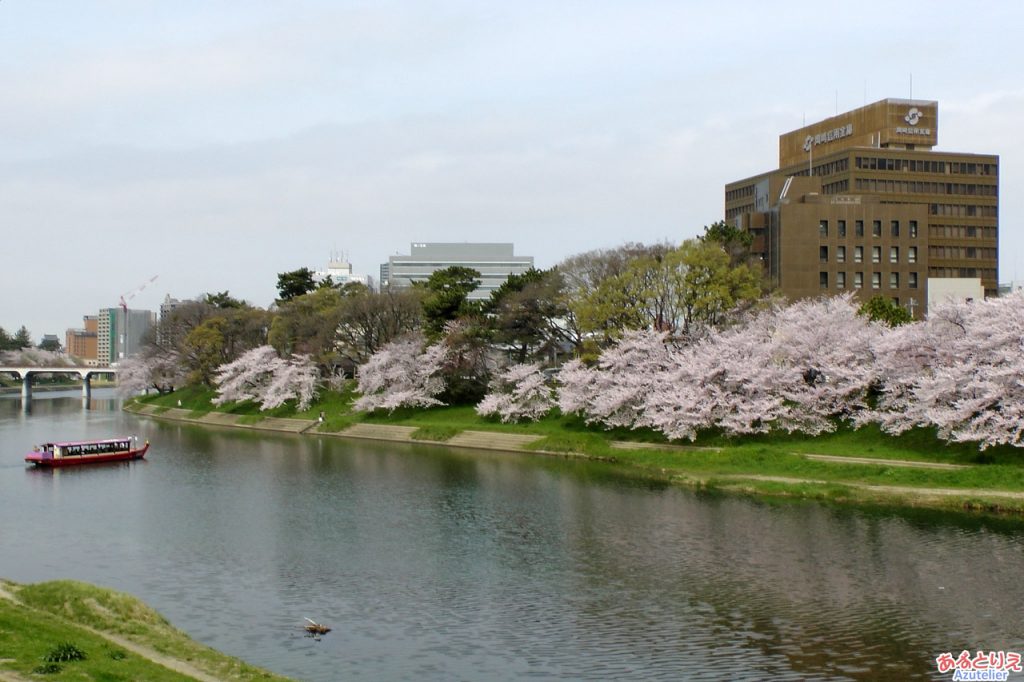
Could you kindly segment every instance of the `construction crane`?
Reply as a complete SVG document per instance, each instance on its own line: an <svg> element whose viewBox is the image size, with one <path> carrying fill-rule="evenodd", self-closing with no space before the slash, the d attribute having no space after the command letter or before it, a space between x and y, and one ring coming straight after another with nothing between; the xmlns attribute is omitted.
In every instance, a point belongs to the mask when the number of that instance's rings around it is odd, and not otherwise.
<svg viewBox="0 0 1024 682"><path fill-rule="evenodd" d="M127 316L128 302L133 299L136 295L140 293L157 279L159 275L154 275L153 277L131 291L121 295L119 299L119 305Z"/></svg>

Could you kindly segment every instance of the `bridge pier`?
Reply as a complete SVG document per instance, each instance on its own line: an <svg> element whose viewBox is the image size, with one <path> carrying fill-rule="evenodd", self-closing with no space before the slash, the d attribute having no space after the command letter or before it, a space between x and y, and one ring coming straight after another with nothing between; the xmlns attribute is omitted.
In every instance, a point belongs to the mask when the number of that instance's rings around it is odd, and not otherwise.
<svg viewBox="0 0 1024 682"><path fill-rule="evenodd" d="M56 367L16 365L0 365L0 373L21 381L21 396L23 407L26 412L30 411L30 406L33 396L33 375L42 373L71 375L81 378L83 405L89 406L92 396L91 376L96 374L117 376L117 368L82 366L60 366Z"/></svg>

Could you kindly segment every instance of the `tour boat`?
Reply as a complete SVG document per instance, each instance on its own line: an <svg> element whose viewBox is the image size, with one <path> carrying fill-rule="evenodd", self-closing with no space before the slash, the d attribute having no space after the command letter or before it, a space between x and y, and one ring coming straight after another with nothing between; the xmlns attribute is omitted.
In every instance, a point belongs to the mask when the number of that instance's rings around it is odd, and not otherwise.
<svg viewBox="0 0 1024 682"><path fill-rule="evenodd" d="M137 437L121 437L112 439L45 443L34 448L33 452L25 457L25 461L42 467L56 467L92 463L135 460L144 457L149 447L149 440L140 449Z"/></svg>

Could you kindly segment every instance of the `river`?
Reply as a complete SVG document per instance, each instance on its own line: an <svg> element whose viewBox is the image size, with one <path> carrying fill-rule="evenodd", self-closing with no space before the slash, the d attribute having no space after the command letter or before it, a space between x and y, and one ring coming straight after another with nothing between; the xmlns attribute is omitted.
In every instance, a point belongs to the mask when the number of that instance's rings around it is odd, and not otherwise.
<svg viewBox="0 0 1024 682"><path fill-rule="evenodd" d="M17 395L0 398L0 575L22 583L71 577L128 592L145 600L195 639L254 664L303 680L729 679L734 680L951 679L936 672L935 656L964 649L1024 652L1024 522L926 511L853 508L699 493L624 477L605 464L533 456L213 429L161 422L124 413L111 393L98 390L88 411L77 392L37 394L27 415ZM21 459L37 441L136 434L153 442L147 461L52 471L29 469ZM334 628L319 641L303 636L304 616Z"/></svg>

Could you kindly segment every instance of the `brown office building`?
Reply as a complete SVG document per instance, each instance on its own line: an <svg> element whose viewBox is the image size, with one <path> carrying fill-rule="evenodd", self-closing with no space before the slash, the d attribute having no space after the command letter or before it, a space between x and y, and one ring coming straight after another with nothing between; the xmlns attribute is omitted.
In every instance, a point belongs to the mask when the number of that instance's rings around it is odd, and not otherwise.
<svg viewBox="0 0 1024 682"><path fill-rule="evenodd" d="M98 316L83 316L84 327L79 329L67 329L65 349L69 355L82 359L88 365L94 365L97 361Z"/></svg>
<svg viewBox="0 0 1024 682"><path fill-rule="evenodd" d="M929 280L945 278L941 291L956 289L955 277L964 283L965 291L983 289L986 296L996 296L998 251L998 155L932 151L937 142L938 103L934 101L887 99L781 135L778 169L725 186L725 219L754 233L754 253L762 259L771 285L791 299L855 290L863 301L877 294L888 296L918 317L926 310Z"/></svg>

